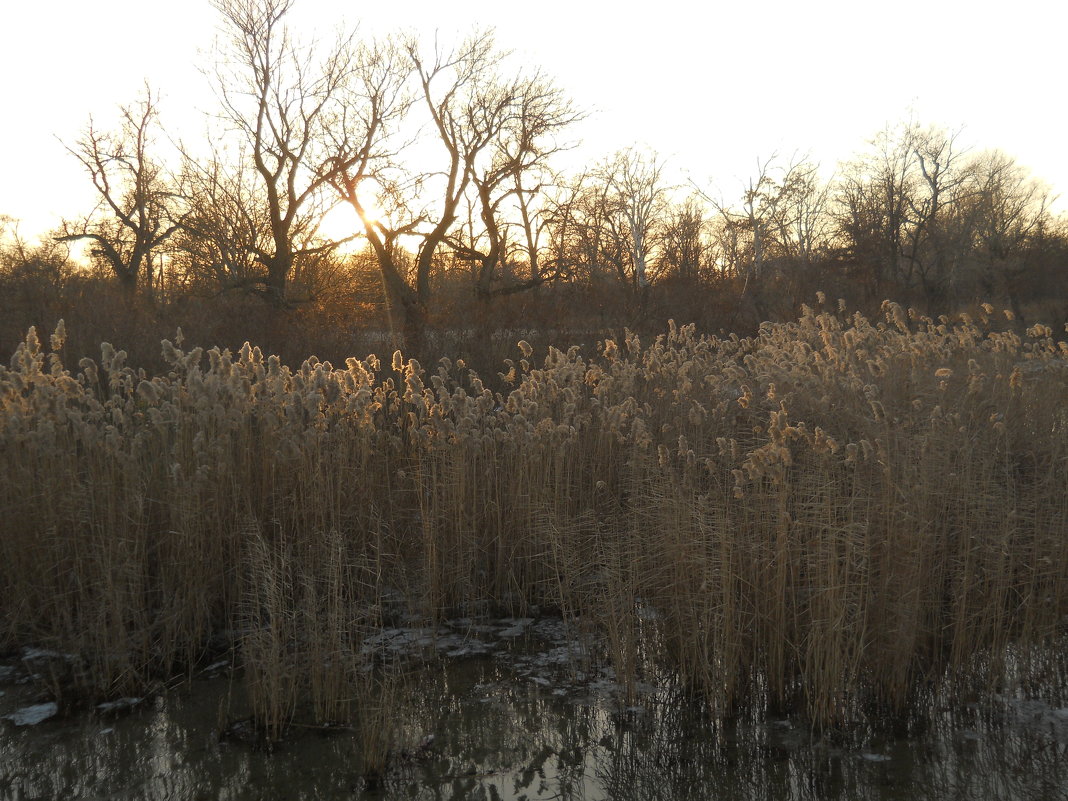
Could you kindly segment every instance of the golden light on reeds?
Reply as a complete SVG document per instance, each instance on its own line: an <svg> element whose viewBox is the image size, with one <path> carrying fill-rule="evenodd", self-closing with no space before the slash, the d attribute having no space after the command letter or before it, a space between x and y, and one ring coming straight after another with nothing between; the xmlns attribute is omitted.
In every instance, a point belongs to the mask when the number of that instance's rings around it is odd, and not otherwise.
<svg viewBox="0 0 1068 801"><path fill-rule="evenodd" d="M434 620L479 601L517 612L536 604L602 628L622 686L634 687L650 636L659 644L656 658L725 716L747 704L802 708L817 724L841 724L873 710L900 710L933 685L952 693L1003 681L1010 645L1022 671L1028 654L1048 660L1068 612L1068 426L1063 403L1068 382L1064 348L1044 325L1024 338L971 321L933 321L886 303L884 320L810 309L795 324L765 324L756 338L711 338L675 325L652 343L606 341L592 354L551 348L539 362L527 341L503 373L507 388L495 393L460 362L444 360L428 369L396 352L390 361L349 359L342 369L311 357L294 370L248 344L236 353L163 344L168 373L150 377L125 365L125 354L107 345L73 371L31 331L8 368L0 368L0 503L6 516L0 546L0 647L35 644L78 655L78 666L61 692L124 694L194 664L222 633L232 631L255 714L270 737L279 737L296 704L308 702L324 722L355 716L366 677L357 670L362 638L380 624L385 594L401 594L414 612ZM61 351L65 333L59 328L50 343Z"/></svg>

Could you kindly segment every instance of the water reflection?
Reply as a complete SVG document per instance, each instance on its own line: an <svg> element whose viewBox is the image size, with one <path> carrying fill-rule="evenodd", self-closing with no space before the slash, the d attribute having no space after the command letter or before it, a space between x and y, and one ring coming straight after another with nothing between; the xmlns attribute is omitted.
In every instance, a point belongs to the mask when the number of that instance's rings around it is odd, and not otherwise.
<svg viewBox="0 0 1068 801"><path fill-rule="evenodd" d="M370 790L362 777L358 731L321 732L299 727L269 755L235 739L219 739L220 722L242 716L239 694L228 678L202 679L119 717L81 715L24 729L6 725L0 736L0 797L14 799L92 798L141 799L434 799L583 799L910 799L1068 799L1068 711L1035 701L1004 703L936 717L925 729L907 739L861 732L847 739L822 738L788 718L750 718L713 726L693 700L677 692L644 688L637 706L620 712L605 688L605 674L585 676L584 684L571 675L531 674L524 662L501 655L434 664L407 675L396 699L397 754L381 788ZM0 714L37 700L29 685L6 685Z"/></svg>

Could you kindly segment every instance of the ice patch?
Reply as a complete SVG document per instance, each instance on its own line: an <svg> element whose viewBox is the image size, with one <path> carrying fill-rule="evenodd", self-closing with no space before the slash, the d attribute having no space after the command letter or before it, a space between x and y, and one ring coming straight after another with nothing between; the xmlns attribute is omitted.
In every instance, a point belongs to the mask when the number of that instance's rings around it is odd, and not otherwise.
<svg viewBox="0 0 1068 801"><path fill-rule="evenodd" d="M58 705L54 702L48 702L24 707L2 717L17 726L31 726L36 725L58 714Z"/></svg>
<svg viewBox="0 0 1068 801"><path fill-rule="evenodd" d="M494 646L480 641L471 641L465 645L445 651L445 655L450 658L464 658L487 655L494 650Z"/></svg>
<svg viewBox="0 0 1068 801"><path fill-rule="evenodd" d="M878 754L869 752L865 752L860 755L862 759L872 762L886 762L891 761L891 757L886 755Z"/></svg>
<svg viewBox="0 0 1068 801"><path fill-rule="evenodd" d="M513 639L522 636L530 625L535 621L531 618L505 618L499 622L507 627L498 633L500 638Z"/></svg>
<svg viewBox="0 0 1068 801"><path fill-rule="evenodd" d="M71 660L75 659L74 655L62 653L57 651L32 647L25 647L22 653L22 659L26 660L45 659L52 659Z"/></svg>
<svg viewBox="0 0 1068 801"><path fill-rule="evenodd" d="M132 708L144 701L144 697L124 697L108 702L104 702L97 704L96 709L101 712L110 712L126 710Z"/></svg>

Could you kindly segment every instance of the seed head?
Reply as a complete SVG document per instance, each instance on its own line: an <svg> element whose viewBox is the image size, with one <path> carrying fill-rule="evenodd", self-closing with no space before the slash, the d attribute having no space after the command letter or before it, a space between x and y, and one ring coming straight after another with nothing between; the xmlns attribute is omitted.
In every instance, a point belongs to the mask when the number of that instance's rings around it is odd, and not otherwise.
<svg viewBox="0 0 1068 801"><path fill-rule="evenodd" d="M51 348L54 352L62 349L66 339L66 334L65 323L63 319L60 319L57 324L55 330L50 339Z"/></svg>

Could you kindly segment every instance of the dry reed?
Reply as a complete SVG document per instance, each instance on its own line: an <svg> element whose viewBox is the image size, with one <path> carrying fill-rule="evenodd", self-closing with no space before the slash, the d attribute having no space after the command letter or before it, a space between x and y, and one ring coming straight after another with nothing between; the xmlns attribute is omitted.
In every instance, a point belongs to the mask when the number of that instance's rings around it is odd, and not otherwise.
<svg viewBox="0 0 1068 801"><path fill-rule="evenodd" d="M500 376L510 390L494 393L461 362L444 361L429 370L397 353L387 367L372 356L338 368L311 358L294 371L248 344L237 353L162 345L169 372L153 377L125 366L125 354L103 344L100 361L64 366L62 326L45 349L32 329L0 378L0 509L0 647L36 644L74 655L73 690L92 695L127 694L157 677L193 666L223 633L240 649L250 698L260 724L275 738L305 697L322 723L358 716L360 637L380 622L385 595L401 595L430 620L477 601L517 611L536 603L601 623L623 686L632 687L644 652L640 607L655 610L659 656L724 715L748 703L803 709L819 724L845 723L866 710L901 710L930 688L994 687L1005 678L1010 650L1063 677L1045 649L1064 635L1068 603L1068 347L1039 325L1022 338L986 319L928 320L887 302L881 322L833 309L809 310L794 324L765 324L754 338L707 338L684 326L643 347L636 337L604 342L596 355L550 348L539 364L526 343Z"/></svg>

